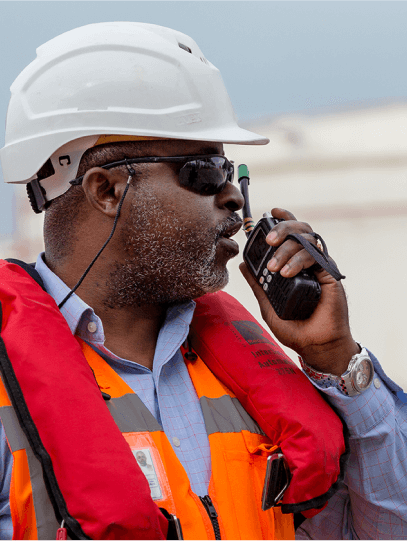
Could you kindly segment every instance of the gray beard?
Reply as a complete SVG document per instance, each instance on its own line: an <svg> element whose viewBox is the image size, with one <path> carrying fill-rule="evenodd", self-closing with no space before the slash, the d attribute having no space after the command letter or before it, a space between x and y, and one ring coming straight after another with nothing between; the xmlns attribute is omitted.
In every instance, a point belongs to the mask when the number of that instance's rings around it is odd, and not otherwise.
<svg viewBox="0 0 407 541"><path fill-rule="evenodd" d="M137 190L128 219L121 230L121 241L126 257L124 262L116 262L107 279L108 296L105 300L105 305L111 308L120 308L146 304L175 304L199 297L206 293L220 290L228 284L229 274L224 263L216 263L217 242L223 232L232 225L240 221L240 217L235 213L215 228L209 229L202 227L198 229L196 222L181 221L175 213L171 215L163 210L161 204L154 195L144 193L140 198ZM205 225L205 217L200 221Z"/></svg>

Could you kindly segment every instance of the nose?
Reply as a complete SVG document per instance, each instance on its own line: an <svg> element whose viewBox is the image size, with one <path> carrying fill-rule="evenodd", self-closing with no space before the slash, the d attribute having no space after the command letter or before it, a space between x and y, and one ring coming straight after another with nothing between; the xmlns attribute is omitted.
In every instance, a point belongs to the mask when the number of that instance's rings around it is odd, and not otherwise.
<svg viewBox="0 0 407 541"><path fill-rule="evenodd" d="M231 211L235 212L241 210L244 204L244 200L243 196L240 191L235 185L230 182L227 182L225 188L220 193L216 195L216 202L219 208L226 208Z"/></svg>

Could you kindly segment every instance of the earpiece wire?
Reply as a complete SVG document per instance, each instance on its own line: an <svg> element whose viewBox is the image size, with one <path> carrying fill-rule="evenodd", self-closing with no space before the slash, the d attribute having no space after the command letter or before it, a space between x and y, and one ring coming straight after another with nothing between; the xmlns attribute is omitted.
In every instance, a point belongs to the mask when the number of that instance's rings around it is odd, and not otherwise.
<svg viewBox="0 0 407 541"><path fill-rule="evenodd" d="M109 236L90 264L89 265L80 278L77 283L70 291L62 301L58 305L59 310L64 305L74 292L78 289L89 272L94 264L97 260L111 239L113 237L121 211L122 206L130 185L131 180L135 173L135 171L127 162L125 159L129 175L126 186L120 201L118 207L111 232Z"/></svg>

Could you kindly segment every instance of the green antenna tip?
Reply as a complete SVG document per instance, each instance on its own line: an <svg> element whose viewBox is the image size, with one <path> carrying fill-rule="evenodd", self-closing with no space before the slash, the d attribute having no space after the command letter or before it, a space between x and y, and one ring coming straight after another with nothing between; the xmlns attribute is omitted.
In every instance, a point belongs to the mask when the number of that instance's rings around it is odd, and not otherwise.
<svg viewBox="0 0 407 541"><path fill-rule="evenodd" d="M240 178L245 177L249 178L249 171L247 165L243 164L242 164L238 166L238 177Z"/></svg>

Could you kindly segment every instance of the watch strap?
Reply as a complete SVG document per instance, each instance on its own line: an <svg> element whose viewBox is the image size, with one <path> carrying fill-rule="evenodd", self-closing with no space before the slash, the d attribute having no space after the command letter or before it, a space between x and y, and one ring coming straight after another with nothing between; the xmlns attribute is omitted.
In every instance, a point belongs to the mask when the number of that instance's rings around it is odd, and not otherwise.
<svg viewBox="0 0 407 541"><path fill-rule="evenodd" d="M299 356L300 363L303 370L306 374L320 385L325 388L333 386L339 387L340 380L343 378L329 373L325 373L318 371L309 365Z"/></svg>
<svg viewBox="0 0 407 541"><path fill-rule="evenodd" d="M358 343L361 351L353 356L350 361L347 369L340 377L333 374L320 372L310 366L299 356L299 360L302 368L306 374L324 388L332 387L333 386L339 389L344 394L347 396L354 396L366 390L370 386L370 382L366 388L361 391L355 389L355 387L352 383L352 375L351 370L359 358L367 358L371 361L367 351L362 345Z"/></svg>

